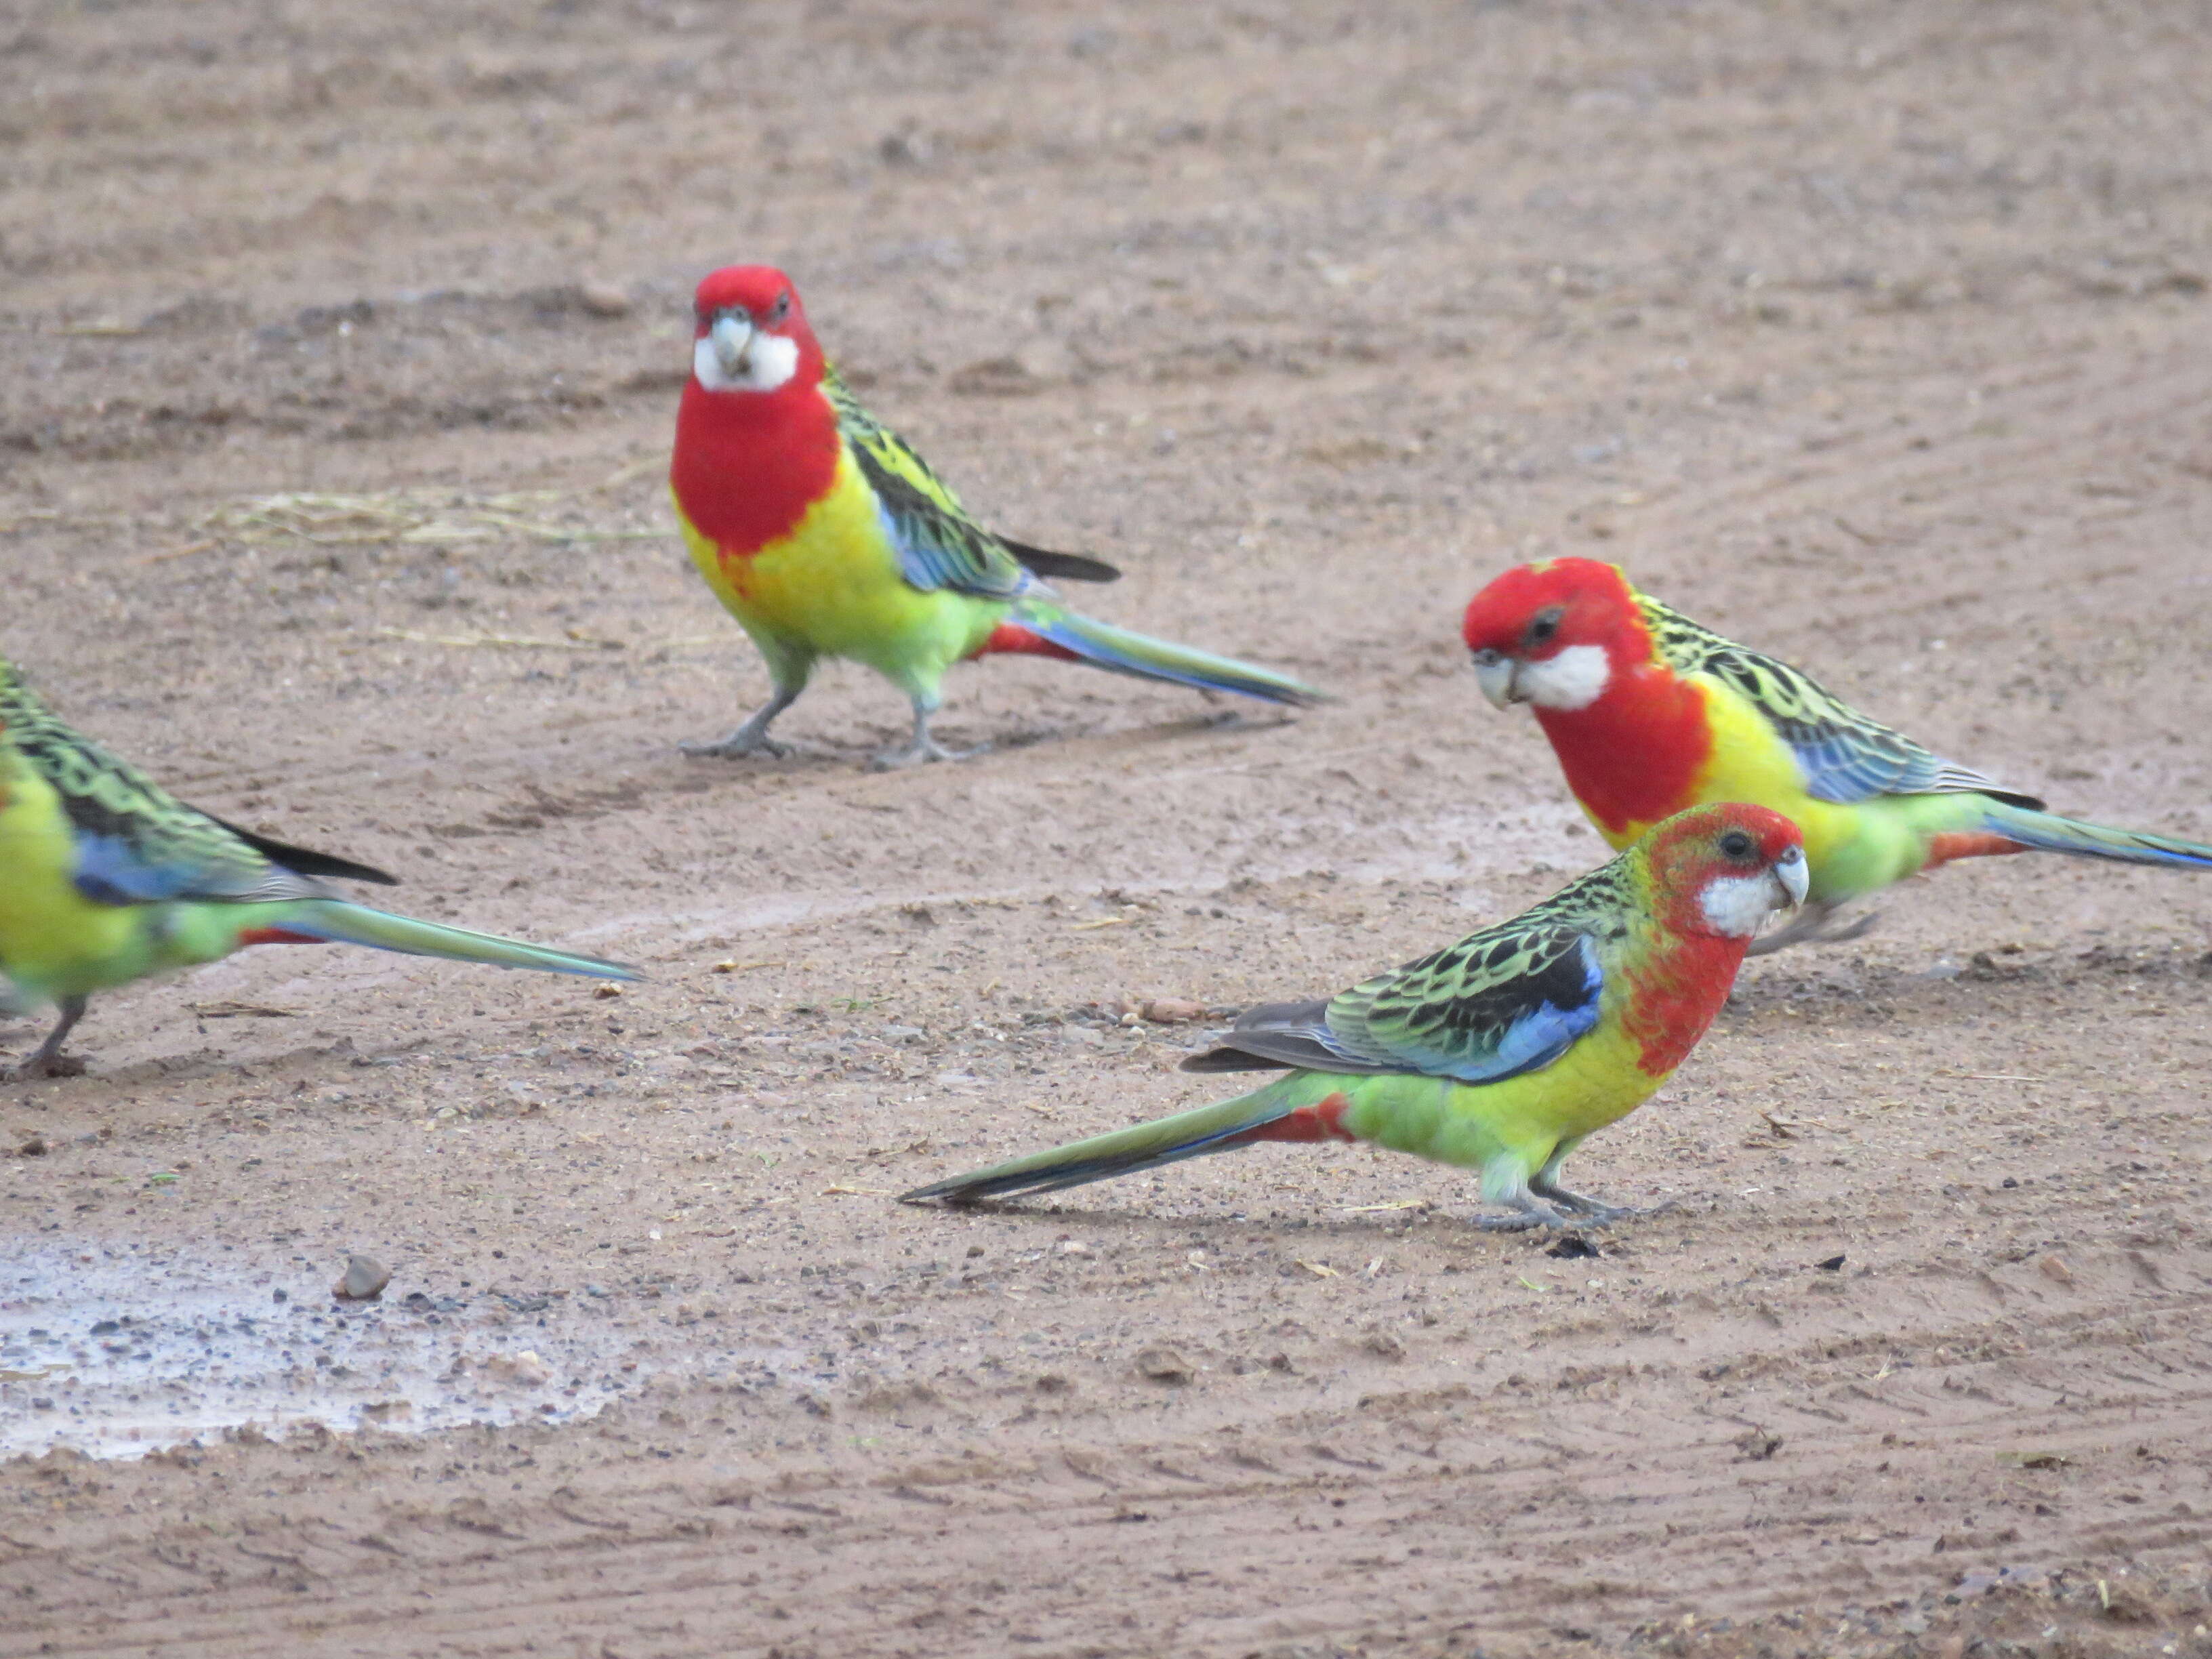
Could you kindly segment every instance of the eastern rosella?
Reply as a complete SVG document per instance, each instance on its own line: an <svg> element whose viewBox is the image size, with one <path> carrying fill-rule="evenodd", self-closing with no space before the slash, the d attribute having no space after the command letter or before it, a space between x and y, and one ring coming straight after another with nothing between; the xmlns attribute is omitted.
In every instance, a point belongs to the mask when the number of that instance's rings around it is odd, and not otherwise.
<svg viewBox="0 0 2212 1659"><path fill-rule="evenodd" d="M179 802L151 779L64 725L0 659L0 1012L21 1015L49 1002L58 1006L59 1021L20 1073L40 1077L82 1068L60 1053L92 994L167 970L215 961L246 945L265 943L351 943L407 953L616 979L635 979L634 970L617 963L392 915L345 901L323 878L394 884L394 878L359 863L283 844L230 824Z"/></svg>
<svg viewBox="0 0 2212 1659"><path fill-rule="evenodd" d="M799 696L818 657L847 657L874 669L908 696L915 721L910 744L880 758L883 765L954 758L928 732L945 671L955 663L994 652L1046 655L1143 678L1297 705L1322 696L1294 678L1117 629L1065 610L1039 578L1109 581L1120 573L1097 560L1027 546L982 528L915 452L864 410L826 362L789 278L769 266L736 266L714 272L697 288L692 371L681 399L670 479L683 535L706 581L760 648L774 683L769 702L717 743L684 744L685 753L726 757L783 750L767 736L771 722Z"/></svg>
<svg viewBox="0 0 2212 1659"><path fill-rule="evenodd" d="M1327 1000L1252 1008L1218 1048L1184 1062L1186 1071L1287 1070L1289 1074L1249 1094L922 1188L902 1196L966 1202L997 1195L1054 1190L1261 1141L1363 1140L1480 1172L1482 1196L1513 1212L1482 1224L1502 1227L1601 1224L1622 1212L1559 1186L1560 1164L1584 1138L1630 1112L1660 1088L1697 1043L1726 1000L1751 939L1773 910L1802 901L1806 877L1800 831L1778 813L1734 803L1686 811L1524 914Z"/></svg>
<svg viewBox="0 0 2212 1659"><path fill-rule="evenodd" d="M1725 639L1635 590L1618 567L1589 559L1565 558L1508 570L1474 597L1462 625L1484 695L1496 706L1530 702L1563 767L1569 787L1599 832L1615 848L1631 843L1654 823L1699 802L1753 800L1787 815L1803 829L1811 877L1807 908L1790 927L1754 945L1755 954L1811 938L1851 938L1872 919L1830 933L1822 925L1838 905L1957 858L2042 850L2151 865L2212 868L2212 847L2065 818L1857 713L1797 669Z"/></svg>

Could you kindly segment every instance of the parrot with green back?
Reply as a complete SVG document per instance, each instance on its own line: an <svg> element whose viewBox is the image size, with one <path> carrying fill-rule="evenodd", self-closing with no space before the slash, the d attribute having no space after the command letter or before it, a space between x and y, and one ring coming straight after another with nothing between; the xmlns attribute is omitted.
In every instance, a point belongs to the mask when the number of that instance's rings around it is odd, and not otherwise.
<svg viewBox="0 0 2212 1659"><path fill-rule="evenodd" d="M0 658L0 1011L21 1015L49 1003L58 1006L59 1021L17 1073L35 1078L82 1071L61 1048L93 994L166 971L215 961L251 944L350 943L398 952L619 980L636 979L635 970L611 962L407 918L351 902L326 884L328 878L394 885L396 878L364 865L275 842L182 804L145 775L63 724Z"/></svg>
<svg viewBox="0 0 2212 1659"><path fill-rule="evenodd" d="M1803 829L1810 875L1808 905L1792 924L1753 945L1754 955L1807 940L1856 938L1874 918L1832 929L1826 921L1839 905L1960 858L2044 851L2169 867L2212 869L2212 847L2057 817L2037 798L2008 789L1860 714L1796 667L1726 639L1634 589L1617 566L1572 556L1510 569L1480 591L1466 611L1462 629L1484 694L1496 707L1529 702L1587 816L1612 846L1627 846L1655 823L1702 801L1755 801L1785 814Z"/></svg>
<svg viewBox="0 0 2212 1659"><path fill-rule="evenodd" d="M1625 1212L1562 1187L1561 1164L1583 1139L1634 1109L1667 1082L1724 1005L1750 940L1772 912L1802 899L1806 869L1797 827L1764 807L1727 803L1672 817L1628 850L1516 918L1324 1000L1262 1006L1243 1014L1222 1045L1184 1062L1190 1072L1282 1070L1288 1074L1237 1097L923 1187L902 1197L966 1203L995 1196L1054 1190L1261 1142L1364 1141L1480 1172L1482 1197L1510 1212L1481 1223L1491 1227L1600 1225Z"/></svg>
<svg viewBox="0 0 2212 1659"><path fill-rule="evenodd" d="M684 744L686 754L719 757L787 752L768 735L772 723L800 694L820 657L847 657L874 669L908 696L914 722L910 743L878 758L879 766L960 758L929 732L951 665L989 653L1019 653L1081 663L1132 676L1298 706L1323 700L1314 687L1266 669L1133 633L1077 614L1060 605L1042 579L1112 581L1120 573L1099 560L1024 545L982 527L909 446L866 413L826 361L789 279L772 267L737 265L714 272L697 288L693 368L681 398L670 477L681 532L706 582L760 648L774 681L770 701L719 742Z"/></svg>

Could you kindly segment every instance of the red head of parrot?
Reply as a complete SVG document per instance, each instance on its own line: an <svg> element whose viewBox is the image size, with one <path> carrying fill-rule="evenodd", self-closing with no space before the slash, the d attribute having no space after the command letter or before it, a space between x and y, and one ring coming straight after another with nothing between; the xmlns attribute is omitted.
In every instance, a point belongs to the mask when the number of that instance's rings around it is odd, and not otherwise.
<svg viewBox="0 0 2212 1659"><path fill-rule="evenodd" d="M1699 807L1677 815L1652 831L1642 845L1653 911L1662 927L1659 944L1647 958L1626 969L1632 992L1621 1012L1626 1031L1638 1046L1638 1064L1650 1076L1668 1075L1681 1063L1723 1006L1753 936L1773 911L1802 903L1809 884L1802 830L1790 817L1759 805L1731 802Z"/></svg>
<svg viewBox="0 0 2212 1659"><path fill-rule="evenodd" d="M1573 556L1516 568L1502 574L1474 597L1462 626L1484 695L1496 706L1528 702L1553 744L1577 799L1602 826L1617 834L1627 824L1655 823L1693 803L1695 782L1713 744L1701 696L1660 659L1633 590L1618 566Z"/></svg>
<svg viewBox="0 0 2212 1659"><path fill-rule="evenodd" d="M1731 801L1698 808L1677 815L1653 831L1645 847L1654 890L1654 910L1664 925L1674 933L1748 941L1775 909L1793 908L1803 901L1807 889L1802 831L1792 819L1767 807Z"/></svg>
<svg viewBox="0 0 2212 1659"><path fill-rule="evenodd" d="M835 481L841 442L834 409L820 387L825 362L795 289L783 272L769 266L747 265L720 269L701 282L695 297L695 343L691 372L679 408L670 480L679 507L692 526L730 556L747 556L789 532Z"/></svg>

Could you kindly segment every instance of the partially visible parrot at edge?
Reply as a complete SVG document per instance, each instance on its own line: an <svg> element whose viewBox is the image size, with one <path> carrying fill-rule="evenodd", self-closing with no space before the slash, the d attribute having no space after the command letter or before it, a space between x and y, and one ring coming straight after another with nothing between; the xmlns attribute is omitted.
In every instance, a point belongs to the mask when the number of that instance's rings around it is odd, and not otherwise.
<svg viewBox="0 0 2212 1659"><path fill-rule="evenodd" d="M1827 921L1838 906L1956 859L2041 851L2170 867L2212 869L2212 846L2056 816L2038 798L2008 789L1857 712L1796 667L1723 637L1635 589L1617 566L1571 556L1509 569L1475 594L1464 614L1463 632L1484 696L1496 707L1530 703L1583 811L1610 845L1625 847L1666 817L1705 801L1756 801L1802 826L1810 875L1808 904L1791 925L1756 943L1754 955L1802 941L1856 938L1874 917L1832 928Z"/></svg>
<svg viewBox="0 0 2212 1659"><path fill-rule="evenodd" d="M58 1023L16 1074L33 1077L75 1073L83 1066L62 1050L93 994L173 969L213 962L249 945L351 943L404 953L617 980L639 977L624 964L396 915L347 901L325 878L396 884L390 874L341 858L292 847L230 824L180 802L138 769L69 728L0 658L0 1012L21 1016L49 1003L58 1006Z"/></svg>
<svg viewBox="0 0 2212 1659"><path fill-rule="evenodd" d="M1045 656L1146 678L1299 706L1325 700L1321 691L1283 674L1115 628L1065 609L1042 579L1112 581L1120 572L1097 559L1030 547L984 529L913 450L863 410L826 361L789 278L769 266L733 266L713 272L697 288L692 371L681 398L670 474L682 534L705 580L761 650L774 684L770 701L720 741L683 744L688 755L722 757L787 752L768 735L772 721L799 696L820 657L844 657L870 666L907 695L913 714L911 741L878 758L884 766L960 758L930 734L945 673L954 664L992 653Z"/></svg>
<svg viewBox="0 0 2212 1659"><path fill-rule="evenodd" d="M1727 1000L1750 940L1774 911L1802 901L1807 879L1800 833L1785 817L1754 805L1702 806L1665 821L1630 849L1518 916L1324 1000L1264 1006L1244 1013L1221 1046L1185 1061L1185 1071L1286 1071L1252 1093L920 1188L902 1198L966 1203L997 1196L1052 1191L1262 1142L1364 1141L1480 1172L1481 1196L1509 1212L1479 1224L1491 1228L1594 1226L1628 1212L1561 1186L1561 1164L1587 1136L1624 1116L1657 1091L1694 1048Z"/></svg>

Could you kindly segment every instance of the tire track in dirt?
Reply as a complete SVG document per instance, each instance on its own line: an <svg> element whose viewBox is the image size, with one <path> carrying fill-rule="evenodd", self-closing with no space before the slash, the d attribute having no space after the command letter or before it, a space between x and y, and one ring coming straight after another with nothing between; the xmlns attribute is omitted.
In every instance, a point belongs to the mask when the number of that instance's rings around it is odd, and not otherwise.
<svg viewBox="0 0 2212 1659"><path fill-rule="evenodd" d="M898 1413L933 1416L991 1449L878 1469L671 1483L652 1466L540 1502L472 1497L386 1509L370 1532L269 1514L232 1542L136 1540L0 1564L43 1584L48 1618L104 1612L97 1644L54 1652L258 1653L257 1626L285 1602L250 1597L216 1622L179 1617L169 1598L214 1580L295 1579L313 1585L317 1611L281 1638L303 1655L343 1651L397 1617L410 1642L489 1640L526 1629L579 1559L592 1563L591 1606L555 1613L565 1636L623 1647L659 1631L708 1630L732 1597L759 1611L763 1637L875 1650L923 1630L937 1641L988 1641L1013 1595L1019 1633L1054 1651L1143 1652L1163 1638L1201 1654L1341 1630L1344 1610L1382 1593L1407 1626L1487 1603L1487 1631L1536 1632L1583 1618L1758 1617L1821 1592L1849 1600L1917 1577L1931 1551L2027 1570L2088 1554L2125 1556L2144 1571L2191 1559L2208 1479L2200 1467L2185 1487L2196 1502L2144 1509L2130 1478L2202 1436L2212 1406L2201 1344L2144 1339L2143 1322L2201 1318L2206 1291L2142 1297L2143 1274L2212 1286L2212 1255L2194 1249L2076 1257L2066 1316L2039 1319L2051 1340L2032 1346L1990 1305L1988 1275L1943 1274L1907 1320L1883 1285L1827 1278L1792 1332L1705 1389L1668 1358L1679 1346L1741 1353L1741 1297L1686 1299L1668 1329L1626 1339L1607 1321L1531 1328L1498 1407L1474 1417L1470 1385L1411 1360L1322 1386L1364 1389L1352 1410L1328 1400L1223 1416L1218 1386L1203 1382L1170 1408L1181 1432L1127 1440L1074 1413L1022 1413L980 1442L973 1398L896 1404ZM1189 1619L1123 1639L1085 1625L1109 1586L1130 1577L1267 1589L1267 1609ZM1879 1307L1887 1321L1882 1382L1833 1357L1833 1339ZM1850 1562L1780 1585L1762 1581L1755 1562L1823 1548L1833 1538L1855 1546ZM379 1611L391 1559L405 1561L437 1610ZM2041 1299L2054 1281L2024 1264L1999 1279L2003 1297ZM57 1565L88 1583L79 1607L52 1604ZM1916 1508L1930 1493L1969 1506L1965 1525ZM2020 1520L2050 1499L2066 1506L2027 1542ZM137 1636L131 1596L145 1596L159 1628ZM1097 1528L1097 1546L1069 1561L1063 1541ZM835 1559L839 1593L826 1597L815 1565ZM2161 1377L2112 1371L2115 1348ZM1986 1474L1965 1475L1957 1452L1978 1448ZM915 1576L908 1564L927 1547L939 1570ZM1881 1467L1869 1472L1862 1447L1879 1434ZM1046 1438L1019 1421L1062 1419ZM1601 1564L1635 1559L1626 1580Z"/></svg>

